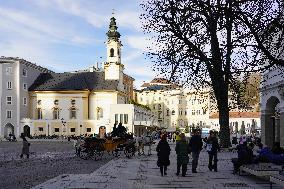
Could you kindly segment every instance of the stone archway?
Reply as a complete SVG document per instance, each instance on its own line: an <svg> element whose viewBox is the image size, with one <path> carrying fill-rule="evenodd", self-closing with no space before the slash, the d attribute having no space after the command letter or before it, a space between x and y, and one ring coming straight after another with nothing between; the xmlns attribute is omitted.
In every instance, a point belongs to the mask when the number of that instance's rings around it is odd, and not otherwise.
<svg viewBox="0 0 284 189"><path fill-rule="evenodd" d="M4 128L4 136L5 138L10 136L8 135L10 134L14 135L15 134L14 131L14 127L11 123L7 123Z"/></svg>
<svg viewBox="0 0 284 189"><path fill-rule="evenodd" d="M30 127L27 125L26 124L23 128L23 130L24 136L29 137L30 137Z"/></svg>
<svg viewBox="0 0 284 189"><path fill-rule="evenodd" d="M271 96L266 102L266 108L264 112L262 112L261 120L262 124L262 137L263 141L267 146L272 147L275 142L280 142L280 127L279 108L280 100L276 97L275 96Z"/></svg>

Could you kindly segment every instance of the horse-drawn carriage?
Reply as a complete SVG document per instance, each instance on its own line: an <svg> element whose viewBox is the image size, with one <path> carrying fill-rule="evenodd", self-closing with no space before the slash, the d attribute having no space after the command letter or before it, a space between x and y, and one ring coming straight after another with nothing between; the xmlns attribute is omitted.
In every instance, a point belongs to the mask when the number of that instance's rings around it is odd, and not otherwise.
<svg viewBox="0 0 284 189"><path fill-rule="evenodd" d="M117 157L119 156L120 152L122 152L129 158L135 155L135 150L136 152L135 145L135 141L134 141L132 136L130 135L126 135L122 137L110 137L105 139L95 138L85 138L83 143L80 146L78 151L77 149L77 155L83 159L91 159L98 160L103 158L104 152L107 152L107 154L111 154Z"/></svg>

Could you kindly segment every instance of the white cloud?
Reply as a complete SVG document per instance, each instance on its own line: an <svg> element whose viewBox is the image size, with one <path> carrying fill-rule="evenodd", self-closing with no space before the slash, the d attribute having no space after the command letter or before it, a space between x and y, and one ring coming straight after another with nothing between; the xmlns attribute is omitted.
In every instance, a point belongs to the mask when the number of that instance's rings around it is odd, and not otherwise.
<svg viewBox="0 0 284 189"><path fill-rule="evenodd" d="M46 41L46 43L56 42L59 43L63 43L86 44L90 44L96 42L101 43L101 40L97 40L93 38L83 36L77 31L70 27L67 27L65 23L59 22L51 21L46 18L44 19L23 11L22 11L0 7L0 20L1 26L0 31L3 29L10 30L18 34L28 38L37 40Z"/></svg>
<svg viewBox="0 0 284 189"><path fill-rule="evenodd" d="M118 14L116 16L118 20L120 26L121 26L137 30L138 31L140 31L142 26L142 25L139 18L139 12L127 11L121 11L123 12L118 12Z"/></svg>
<svg viewBox="0 0 284 189"><path fill-rule="evenodd" d="M151 46L152 42L151 41L148 37L144 36L128 36L126 37L128 45L131 47L142 51L145 52L147 51L147 47Z"/></svg>

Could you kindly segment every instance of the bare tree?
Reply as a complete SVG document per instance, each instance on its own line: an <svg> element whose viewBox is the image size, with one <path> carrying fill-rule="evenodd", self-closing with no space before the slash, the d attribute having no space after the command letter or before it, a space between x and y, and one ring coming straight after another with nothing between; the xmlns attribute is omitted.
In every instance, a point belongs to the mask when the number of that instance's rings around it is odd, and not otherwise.
<svg viewBox="0 0 284 189"><path fill-rule="evenodd" d="M283 52L283 40L284 36L283 19L283 7L282 0L144 0L141 5L145 12L141 17L143 23L144 31L152 36L153 40L152 47L149 47L149 56L155 62L154 66L154 70L166 76L175 81L192 86L211 86L214 92L219 112L220 134L221 143L223 147L228 147L230 143L229 116L228 97L229 86L235 86L235 75L238 75L268 69L276 65L284 65L284 61L279 57L279 53Z"/></svg>

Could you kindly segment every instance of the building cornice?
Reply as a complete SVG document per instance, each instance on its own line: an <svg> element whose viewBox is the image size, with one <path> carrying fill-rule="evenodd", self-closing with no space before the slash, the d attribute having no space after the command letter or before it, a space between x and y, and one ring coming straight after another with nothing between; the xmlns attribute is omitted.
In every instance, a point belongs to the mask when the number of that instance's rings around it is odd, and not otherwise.
<svg viewBox="0 0 284 189"><path fill-rule="evenodd" d="M63 94L67 94L72 93L70 94L78 93L76 94L81 93L90 93L90 91L88 90L71 90L69 91L29 91L30 94L34 93L38 94L36 93L45 93L49 94L54 93Z"/></svg>

